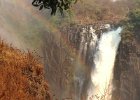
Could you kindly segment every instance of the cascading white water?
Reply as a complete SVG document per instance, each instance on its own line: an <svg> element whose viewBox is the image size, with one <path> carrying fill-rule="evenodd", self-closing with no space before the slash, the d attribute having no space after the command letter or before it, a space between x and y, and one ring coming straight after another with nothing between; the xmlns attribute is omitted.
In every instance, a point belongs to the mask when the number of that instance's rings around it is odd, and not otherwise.
<svg viewBox="0 0 140 100"><path fill-rule="evenodd" d="M115 30L105 33L102 34L100 39L99 40L97 45L96 50L94 57L94 62L95 66L93 66L91 74L91 84L88 90L88 95L87 100L111 100L112 85L113 71L115 58L118 46L120 41L121 41L121 37L120 34L122 30L123 29L119 27L117 30Z"/></svg>

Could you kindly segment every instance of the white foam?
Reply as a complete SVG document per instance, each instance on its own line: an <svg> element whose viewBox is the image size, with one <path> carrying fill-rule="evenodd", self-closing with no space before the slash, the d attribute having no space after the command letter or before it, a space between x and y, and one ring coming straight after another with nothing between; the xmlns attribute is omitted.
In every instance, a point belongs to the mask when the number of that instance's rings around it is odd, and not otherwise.
<svg viewBox="0 0 140 100"><path fill-rule="evenodd" d="M115 30L105 33L103 33L99 41L97 49L95 55L94 64L95 62L95 69L93 68L91 75L91 83L92 81L90 88L88 90L88 96L87 100L101 100L101 98L105 98L102 100L111 100L112 85L113 71L115 58L117 50L119 43L121 40L120 32L122 31L122 28L119 27L117 30Z"/></svg>

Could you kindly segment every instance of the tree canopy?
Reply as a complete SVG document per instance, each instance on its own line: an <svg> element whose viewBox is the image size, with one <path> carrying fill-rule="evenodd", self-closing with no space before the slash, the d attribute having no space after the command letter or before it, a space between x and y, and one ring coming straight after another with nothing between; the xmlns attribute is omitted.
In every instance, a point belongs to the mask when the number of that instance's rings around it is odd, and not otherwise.
<svg viewBox="0 0 140 100"><path fill-rule="evenodd" d="M138 8L139 9L135 9L129 13L129 20L128 20L130 24L132 24L133 25L135 29L139 29L140 23L140 9Z"/></svg>
<svg viewBox="0 0 140 100"><path fill-rule="evenodd" d="M70 7L72 3L76 3L78 1L76 0L33 0L32 5L36 7L39 7L39 10L41 10L45 8L46 9L51 9L51 15L55 15L55 14L58 8L60 12L62 15L64 10L68 10Z"/></svg>
<svg viewBox="0 0 140 100"><path fill-rule="evenodd" d="M122 38L124 38L121 40L126 41L128 42L129 41L130 42L135 38L133 37L137 35L138 36L140 30L139 26L140 28L140 8L138 7L133 9L128 13L127 17L129 17L127 19L122 21L123 22L124 30L122 34Z"/></svg>

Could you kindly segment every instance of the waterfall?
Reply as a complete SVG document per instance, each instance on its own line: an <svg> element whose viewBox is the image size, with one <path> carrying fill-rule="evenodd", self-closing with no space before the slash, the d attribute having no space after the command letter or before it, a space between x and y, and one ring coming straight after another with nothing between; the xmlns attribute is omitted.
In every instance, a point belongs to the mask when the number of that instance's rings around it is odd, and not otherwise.
<svg viewBox="0 0 140 100"><path fill-rule="evenodd" d="M79 38L80 36L79 41L80 39L79 48L79 52L77 58L75 70L75 78L74 76L75 82L75 89L76 95L74 100L81 100L81 96L83 92L84 91L82 91L84 87L83 87L86 77L85 79L86 75L85 76L86 72L85 67L86 66L82 65L86 63L87 52L89 51L92 52L90 51L95 51L95 47L97 39L98 39L96 33L95 35L95 31L92 26L90 27L86 27L82 28L82 30L79 34ZM90 55L93 56L93 53ZM81 62L82 59L82 64Z"/></svg>
<svg viewBox="0 0 140 100"><path fill-rule="evenodd" d="M92 66L91 77L91 83L89 87L88 92L87 100L111 100L112 85L113 71L113 70L115 59L116 54L119 43L121 41L121 37L120 34L122 30L123 29L119 27L117 30L110 31L102 34L100 38L96 47L96 51L95 51L93 60L94 62L94 66Z"/></svg>

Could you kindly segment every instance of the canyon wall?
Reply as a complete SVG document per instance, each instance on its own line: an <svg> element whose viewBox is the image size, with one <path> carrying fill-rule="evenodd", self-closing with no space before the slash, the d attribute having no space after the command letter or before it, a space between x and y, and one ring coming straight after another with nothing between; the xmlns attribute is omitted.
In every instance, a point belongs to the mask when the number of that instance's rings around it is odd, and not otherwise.
<svg viewBox="0 0 140 100"><path fill-rule="evenodd" d="M115 88L114 93L113 100L140 100L140 95L139 97L140 91L140 47L138 38L134 38L134 41L125 43L121 43L118 51L118 55L117 55L115 67L114 72L114 80Z"/></svg>

